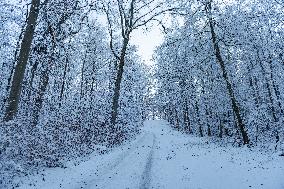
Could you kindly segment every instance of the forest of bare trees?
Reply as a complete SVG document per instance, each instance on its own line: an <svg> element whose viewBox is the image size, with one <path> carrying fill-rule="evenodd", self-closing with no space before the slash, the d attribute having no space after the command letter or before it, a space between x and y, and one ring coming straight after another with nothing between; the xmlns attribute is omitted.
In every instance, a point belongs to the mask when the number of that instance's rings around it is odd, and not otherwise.
<svg viewBox="0 0 284 189"><path fill-rule="evenodd" d="M179 131L202 137L207 136L222 142L239 146L243 145L279 148L284 134L284 62L283 51L284 47L283 2L274 0L193 0L189 1L137 0L47 0L15 1L1 0L0 5L0 131L0 185L7 186L19 175L37 170L41 167L61 167L63 160L71 159L89 154L97 149L96 144L111 148L121 144L139 133L144 120L152 118L166 119ZM132 38L133 31L147 29L159 26L164 35L164 41L156 50L153 56L154 65L147 65L138 54Z"/></svg>
<svg viewBox="0 0 284 189"><path fill-rule="evenodd" d="M167 34L165 42L158 48L156 56L157 63L156 68L156 76L158 80L157 110L161 116L167 119L179 129L185 129L190 133L195 133L201 136L232 137L232 141L241 136L243 144L258 145L265 145L268 141L276 143L279 141L279 134L283 132L283 73L283 26L281 18L283 16L282 5L277 2L266 1L244 2L235 1L224 3L217 1L194 1L182 5L188 7L185 11L185 25Z"/></svg>

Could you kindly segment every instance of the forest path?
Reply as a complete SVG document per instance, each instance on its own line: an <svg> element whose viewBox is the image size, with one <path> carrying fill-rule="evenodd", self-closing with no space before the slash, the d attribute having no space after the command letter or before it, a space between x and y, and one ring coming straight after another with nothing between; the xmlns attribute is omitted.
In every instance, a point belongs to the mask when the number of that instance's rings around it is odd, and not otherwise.
<svg viewBox="0 0 284 189"><path fill-rule="evenodd" d="M119 161L115 160L115 159L109 163L105 165L107 169L98 169L96 176L92 178L88 181L85 180L86 186L82 187L82 188L87 189L94 189L98 188L102 189L109 188L107 189L130 188L140 188L142 189L149 188L151 177L151 170L152 160L153 148L155 144L155 135L149 132L143 132L142 137L136 142L126 149L127 150L118 156ZM81 187L76 186L74 188L79 188Z"/></svg>
<svg viewBox="0 0 284 189"><path fill-rule="evenodd" d="M74 166L72 165L65 169L56 168L48 170L43 173L44 177L44 182L41 174L29 180L20 188L54 189L60 188L69 189L78 189L82 188L87 189L163 189L225 189L229 188L234 189L249 189L253 188L260 189L284 189L284 158L273 154L269 154L246 148L221 147L213 144L210 144L206 138L194 137L172 130L166 121L146 121L141 133L135 140L104 155L95 155L86 161Z"/></svg>

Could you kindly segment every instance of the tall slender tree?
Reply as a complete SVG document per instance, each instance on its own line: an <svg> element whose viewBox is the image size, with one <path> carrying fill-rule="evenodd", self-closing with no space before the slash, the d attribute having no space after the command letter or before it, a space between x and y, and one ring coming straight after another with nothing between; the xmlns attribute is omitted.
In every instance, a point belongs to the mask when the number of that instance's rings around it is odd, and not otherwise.
<svg viewBox="0 0 284 189"><path fill-rule="evenodd" d="M19 55L11 83L10 93L8 98L6 111L4 119L5 121L9 121L13 119L16 115L17 113L21 95L22 85L27 65L31 47L37 22L38 14L39 16L40 4L40 0L32 0L30 9L27 21L25 30L23 36L23 41L22 39Z"/></svg>
<svg viewBox="0 0 284 189"><path fill-rule="evenodd" d="M243 138L243 142L244 144L248 144L249 142L248 134L247 133L242 116L241 114L239 105L234 94L234 92L226 70L225 63L222 57L218 42L217 36L215 32L214 26L214 22L212 16L211 10L212 8L211 4L211 0L210 1L206 3L205 7L209 24L211 34L212 38L212 42L213 46L215 52L214 53L216 57L216 59L220 66L222 73L222 75L226 83L226 85L231 102L232 106L232 108L236 116L237 122L238 125Z"/></svg>
<svg viewBox="0 0 284 189"><path fill-rule="evenodd" d="M119 102L121 83L124 71L125 59L127 52L131 35L134 30L146 26L150 22L157 21L157 17L170 11L176 10L173 8L165 8L162 2L158 2L151 0L143 1L131 0L127 1L117 0L113 5L111 1L103 3L103 9L107 17L109 27L110 41L110 47L113 53L116 58L118 63L116 67L117 71L115 79L114 88L114 93L112 101L112 106L110 123L115 126L119 107ZM121 31L119 35L122 42L121 46L117 48L114 47L114 41L115 23L119 23L118 27ZM116 12L119 15L115 15Z"/></svg>

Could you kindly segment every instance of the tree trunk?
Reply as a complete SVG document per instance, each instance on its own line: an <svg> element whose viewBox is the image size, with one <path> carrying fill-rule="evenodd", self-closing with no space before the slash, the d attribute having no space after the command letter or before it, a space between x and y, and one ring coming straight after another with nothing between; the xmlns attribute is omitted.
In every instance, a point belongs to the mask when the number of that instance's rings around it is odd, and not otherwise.
<svg viewBox="0 0 284 189"><path fill-rule="evenodd" d="M8 94L10 90L10 86L14 71L16 65L18 61L19 56L18 55L20 47L21 41L22 38L25 30L25 26L26 24L27 23L23 24L20 35L19 36L14 55L14 61L12 66L11 69L8 80L7 81L7 85L6 90L7 94ZM4 104L6 104L7 98L4 98L3 103Z"/></svg>
<svg viewBox="0 0 284 189"><path fill-rule="evenodd" d="M81 70L81 79L80 94L80 100L83 98L84 94L84 88L83 90L84 86L84 75L86 60L87 56L87 52L86 52L83 62Z"/></svg>
<svg viewBox="0 0 284 189"><path fill-rule="evenodd" d="M175 128L177 128L177 130L180 130L180 125L179 121L178 112L175 108L174 110L175 114L175 121L176 119L175 123L176 121Z"/></svg>
<svg viewBox="0 0 284 189"><path fill-rule="evenodd" d="M26 68L28 61L30 51L36 25L39 12L40 0L32 0L32 4L30 10L24 35L21 45L18 62L15 68L15 69L12 81L10 92L8 99L8 104L6 110L4 119L5 121L9 121L13 119L17 113L19 104L22 87L22 83L23 81Z"/></svg>
<svg viewBox="0 0 284 189"><path fill-rule="evenodd" d="M211 125L207 124L207 134L209 137L212 136L211 129L210 130L210 126Z"/></svg>
<svg viewBox="0 0 284 189"><path fill-rule="evenodd" d="M272 60L269 61L270 71L270 77L272 84L273 89L274 89L276 100L278 102L278 106L281 114L280 116L283 116L284 112L282 106L280 98L281 94L280 93L279 88L276 83L274 77L273 68L272 64L273 64Z"/></svg>
<svg viewBox="0 0 284 189"><path fill-rule="evenodd" d="M36 96L35 103L35 109L33 111L33 124L34 126L38 124L39 117L42 107L44 98L43 100L43 98L47 88L49 81L49 70L45 70L43 74L41 76L40 81L40 85L38 93Z"/></svg>
<svg viewBox="0 0 284 189"><path fill-rule="evenodd" d="M189 113L188 103L188 100L186 98L185 102L184 115L185 132L189 133L193 132L191 130L190 124Z"/></svg>
<svg viewBox="0 0 284 189"><path fill-rule="evenodd" d="M201 124L199 127L199 131L200 137L204 137L203 132Z"/></svg>
<svg viewBox="0 0 284 189"><path fill-rule="evenodd" d="M59 106L60 108L62 104L64 91L66 83L66 78L68 70L69 62L68 57L67 57L64 68L63 79L60 91L59 102Z"/></svg>
<svg viewBox="0 0 284 189"><path fill-rule="evenodd" d="M264 67L260 58L259 51L259 49L257 52L259 65L260 65L263 77L264 77L265 83L267 90L270 103L268 105L269 109L271 109L273 121L275 122L277 121L276 112L274 105L274 100L272 96L272 94L271 87L269 83L269 78L268 80L267 75L265 71Z"/></svg>
<svg viewBox="0 0 284 189"><path fill-rule="evenodd" d="M224 127L223 122L224 121L220 120L219 131L219 137L222 138L223 136L223 129Z"/></svg>
<svg viewBox="0 0 284 189"><path fill-rule="evenodd" d="M210 30L212 38L212 41L215 53L214 51L217 61L221 67L222 75L226 83L226 85L232 105L232 108L236 116L237 123L242 135L243 141L244 144L248 144L249 142L248 134L247 133L241 116L240 109L237 102L236 98L235 98L231 83L230 83L227 72L225 68L225 64L221 55L221 54L218 42L217 41L217 37L214 29L212 17L211 12L211 3L210 1L207 5L206 10L209 22Z"/></svg>
<svg viewBox="0 0 284 189"><path fill-rule="evenodd" d="M111 122L112 125L114 126L116 123L118 112L119 103L120 91L122 79L122 77L124 70L125 59L128 42L128 36L125 40L124 38L123 46L120 57L119 62L116 79L115 82L114 94L112 104Z"/></svg>
<svg viewBox="0 0 284 189"><path fill-rule="evenodd" d="M29 87L28 95L26 96L28 96L28 100L31 100L31 94L33 89L32 85L34 80L36 70L37 70L39 63L39 61L36 61L32 67L31 70L31 74L29 84L28 88Z"/></svg>

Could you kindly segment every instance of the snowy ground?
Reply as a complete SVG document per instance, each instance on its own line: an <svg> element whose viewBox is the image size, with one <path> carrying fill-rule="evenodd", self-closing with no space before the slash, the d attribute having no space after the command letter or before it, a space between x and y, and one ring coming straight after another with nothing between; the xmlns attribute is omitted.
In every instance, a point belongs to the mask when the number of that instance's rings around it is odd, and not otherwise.
<svg viewBox="0 0 284 189"><path fill-rule="evenodd" d="M262 189L284 189L284 158L273 154L269 154L246 148L226 148L207 143L205 139L197 138L174 131L163 121L146 121L144 131L132 142L114 150L108 154L92 156L89 160L77 165L71 165L64 169L60 168L51 169L32 177L23 178L24 184L19 188L24 189L77 189L81 188L88 189L99 189L103 188L110 189L145 189L149 188L174 189L243 189L251 188Z"/></svg>

